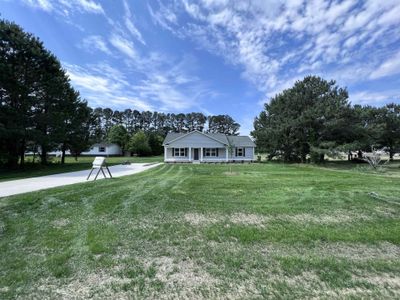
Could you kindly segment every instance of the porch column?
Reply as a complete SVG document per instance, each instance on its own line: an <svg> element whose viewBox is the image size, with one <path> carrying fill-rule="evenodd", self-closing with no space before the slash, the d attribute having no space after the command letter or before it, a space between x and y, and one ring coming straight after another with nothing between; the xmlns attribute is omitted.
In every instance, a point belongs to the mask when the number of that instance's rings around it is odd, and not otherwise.
<svg viewBox="0 0 400 300"><path fill-rule="evenodd" d="M191 158L191 149L193 148L189 147L189 161L193 160Z"/></svg>
<svg viewBox="0 0 400 300"><path fill-rule="evenodd" d="M226 154L226 162L228 162L229 158L228 157L229 153L228 152L228 147L225 148Z"/></svg>
<svg viewBox="0 0 400 300"><path fill-rule="evenodd" d="M203 160L203 147L201 147L200 150L200 162L204 161Z"/></svg>
<svg viewBox="0 0 400 300"><path fill-rule="evenodd" d="M164 146L164 161L168 160L167 159L167 148L168 147Z"/></svg>

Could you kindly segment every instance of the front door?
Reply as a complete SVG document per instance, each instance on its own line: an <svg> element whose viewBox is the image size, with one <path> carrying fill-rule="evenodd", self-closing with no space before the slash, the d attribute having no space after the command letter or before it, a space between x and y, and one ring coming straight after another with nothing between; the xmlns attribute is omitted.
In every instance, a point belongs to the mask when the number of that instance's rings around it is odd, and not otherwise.
<svg viewBox="0 0 400 300"><path fill-rule="evenodd" d="M199 160L199 150L200 149L196 148L194 150L194 160Z"/></svg>

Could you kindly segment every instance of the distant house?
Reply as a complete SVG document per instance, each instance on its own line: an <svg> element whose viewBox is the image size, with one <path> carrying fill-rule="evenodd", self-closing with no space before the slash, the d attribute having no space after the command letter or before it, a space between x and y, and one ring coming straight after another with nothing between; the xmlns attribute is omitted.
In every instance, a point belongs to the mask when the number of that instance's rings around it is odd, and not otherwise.
<svg viewBox="0 0 400 300"><path fill-rule="evenodd" d="M166 137L163 143L164 149L164 162L226 162L235 161L239 162L244 161L254 161L254 155L255 145L249 136L239 136L227 135L219 133L205 133L197 131L193 131L188 133L169 133Z"/></svg>
<svg viewBox="0 0 400 300"><path fill-rule="evenodd" d="M89 151L82 152L81 155L96 156L118 156L123 155L123 152L120 146L116 144L108 143L95 143L97 144L93 144L89 150Z"/></svg>
<svg viewBox="0 0 400 300"><path fill-rule="evenodd" d="M91 146L88 151L83 152L79 155L86 156L119 156L123 155L123 152L120 146L116 144L102 143L96 143ZM59 157L62 155L62 152L58 150L59 151L53 151L48 153L49 155L53 155ZM66 150L66 155L71 155L70 150ZM33 154L32 152L28 152L27 154ZM39 149L38 153L39 151L40 153L40 147Z"/></svg>

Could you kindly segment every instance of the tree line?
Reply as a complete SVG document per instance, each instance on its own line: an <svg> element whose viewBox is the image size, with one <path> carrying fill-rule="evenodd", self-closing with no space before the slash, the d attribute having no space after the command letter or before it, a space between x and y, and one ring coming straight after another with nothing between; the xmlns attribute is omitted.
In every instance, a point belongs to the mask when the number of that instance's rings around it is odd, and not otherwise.
<svg viewBox="0 0 400 300"><path fill-rule="evenodd" d="M231 134L236 135L241 126L228 115L207 116L202 113L165 113L145 111L141 112L129 109L120 111L109 108L90 108L87 103L72 86L66 72L62 67L60 61L49 51L44 46L40 40L14 23L0 19L0 165L5 165L11 168L24 164L26 151L39 152L42 164L46 164L49 151L61 150L63 164L66 151L70 150L72 155L77 156L89 148L91 144L101 142L118 143L123 149L141 155L160 154L162 150L162 140L168 132L188 132L193 130Z"/></svg>
<svg viewBox="0 0 400 300"><path fill-rule="evenodd" d="M233 118L228 115L217 115L207 116L202 113L197 112L187 113L177 113L179 114L146 111L142 111L127 109L121 111L108 108L95 108L92 113L93 119L92 125L90 129L90 135L93 141L103 141L118 144L124 152L130 152L139 155L159 155L163 153L162 143L167 133L172 132L180 132L184 133L194 131L214 133L221 133L233 135L237 135L240 126Z"/></svg>
<svg viewBox="0 0 400 300"><path fill-rule="evenodd" d="M316 76L307 76L302 80L296 82L292 88L287 89L273 97L270 102L265 104L264 109L255 120L252 135L255 139L259 151L268 153L268 159L277 158L287 162L305 162L310 160L314 162L323 162L327 155L334 157L344 153L348 153L348 160L361 159L364 152L374 149L383 149L389 153L390 159L393 159L394 154L400 151L400 105L394 103L379 107L356 105L351 105L347 90L336 85L335 81L328 81ZM358 154L353 156L353 151Z"/></svg>

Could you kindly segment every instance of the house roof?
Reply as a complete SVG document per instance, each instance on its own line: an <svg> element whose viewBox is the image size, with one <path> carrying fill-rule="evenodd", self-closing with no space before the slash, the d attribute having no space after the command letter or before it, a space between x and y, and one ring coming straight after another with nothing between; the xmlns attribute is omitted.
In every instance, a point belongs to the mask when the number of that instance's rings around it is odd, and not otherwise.
<svg viewBox="0 0 400 300"><path fill-rule="evenodd" d="M254 147L256 146L249 136L238 136L228 135L227 138L229 142L230 146L231 145L242 147Z"/></svg>
<svg viewBox="0 0 400 300"><path fill-rule="evenodd" d="M231 144L229 145L234 145L237 147L255 147L255 143L251 140L249 136L238 136L228 135L220 133L208 133L198 132L213 139L220 142L221 143L226 145ZM168 133L163 143L163 145L168 144L172 142L196 131L191 131L193 132L185 133Z"/></svg>

